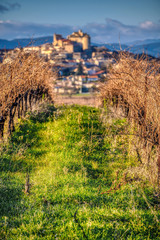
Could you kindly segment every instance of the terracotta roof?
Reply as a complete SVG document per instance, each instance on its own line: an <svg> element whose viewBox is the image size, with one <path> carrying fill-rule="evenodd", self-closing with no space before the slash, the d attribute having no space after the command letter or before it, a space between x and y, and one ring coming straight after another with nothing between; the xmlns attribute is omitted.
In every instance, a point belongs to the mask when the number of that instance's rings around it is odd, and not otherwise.
<svg viewBox="0 0 160 240"><path fill-rule="evenodd" d="M98 78L98 76L96 75L89 75L88 78Z"/></svg>
<svg viewBox="0 0 160 240"><path fill-rule="evenodd" d="M95 75L97 75L105 73L105 72L106 71L102 70L95 73Z"/></svg>
<svg viewBox="0 0 160 240"><path fill-rule="evenodd" d="M84 78L88 77L85 75L80 75L80 77Z"/></svg>
<svg viewBox="0 0 160 240"><path fill-rule="evenodd" d="M80 77L84 78L88 77L86 78L99 78L98 75L87 75L89 76L84 75L80 75Z"/></svg>

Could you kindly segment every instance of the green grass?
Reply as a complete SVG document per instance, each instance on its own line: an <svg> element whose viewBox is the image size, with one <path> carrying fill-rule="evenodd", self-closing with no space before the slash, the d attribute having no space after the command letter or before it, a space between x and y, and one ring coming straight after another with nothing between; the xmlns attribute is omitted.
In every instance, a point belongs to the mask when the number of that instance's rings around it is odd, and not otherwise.
<svg viewBox="0 0 160 240"><path fill-rule="evenodd" d="M69 107L63 107L56 110L51 105L46 112L39 113L31 116L28 120L22 121L10 140L8 144L4 145L0 153L0 202L0 239L97 239L160 239L159 234L160 234L159 223L160 213L158 207L159 202L155 195L152 187L145 181L136 181L127 176L129 180L125 182L123 175L126 169L136 166L138 162L128 154L128 136L119 136L119 132L123 130L127 124L125 119L117 120L116 119L109 123L105 128L100 119L101 111L96 108L75 106ZM29 195L24 193L26 176L29 172L31 186ZM112 185L115 180L115 187L122 183L116 190L111 190ZM118 170L118 176L116 181L116 176Z"/></svg>

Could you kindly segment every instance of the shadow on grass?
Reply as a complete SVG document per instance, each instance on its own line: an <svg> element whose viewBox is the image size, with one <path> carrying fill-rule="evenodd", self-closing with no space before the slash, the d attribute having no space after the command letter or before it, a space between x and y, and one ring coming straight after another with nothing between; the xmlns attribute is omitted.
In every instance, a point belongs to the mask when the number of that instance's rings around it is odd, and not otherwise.
<svg viewBox="0 0 160 240"><path fill-rule="evenodd" d="M30 165L31 163L27 161L26 157L27 151L28 150L32 148L33 148L32 155L34 157L40 156L44 154L46 152L42 151L34 150L34 145L36 148L39 144L39 141L41 137L39 134L40 130L45 128L43 124L41 123L49 121L50 118L53 117L53 114L56 109L53 105L49 105L45 106L42 105L39 111L35 111L35 112L29 114L29 118L25 119L26 120L21 120L21 123L16 127L16 131L13 133L8 142L5 146L4 144L2 151L0 153L0 171L4 172L8 172L8 171L12 172L21 171L25 172L32 169L34 166L34 162L31 167ZM43 108L43 112L41 112L42 110Z"/></svg>
<svg viewBox="0 0 160 240"><path fill-rule="evenodd" d="M5 177L7 178L3 178L3 183L1 179L0 188L0 197L1 201L0 208L0 216L4 216L8 217L10 216L19 215L20 212L18 206L20 206L20 204L17 204L21 201L21 197L23 193L22 190L22 184L19 182L14 179L16 178Z"/></svg>
<svg viewBox="0 0 160 240"><path fill-rule="evenodd" d="M53 118L54 114L53 113L57 110L54 105L50 105L48 105L44 104L40 105L39 109L38 109L33 112L29 114L30 118L34 123L38 122L41 123L49 121L52 117L53 120L54 116Z"/></svg>
<svg viewBox="0 0 160 240"><path fill-rule="evenodd" d="M19 172L24 174L33 170L36 164L37 163L31 163L27 158L27 153L33 149L32 154L33 158L44 154L44 151L38 151L37 146L39 145L39 141L41 137L39 133L40 130L46 128L42 123L48 121L54 114L55 109L52 105L45 107L43 112L37 112L31 113L27 119L21 121L12 135L8 141L8 143L3 146L0 152L0 170L1 174L0 179L0 228L5 226L7 223L13 227L17 227L21 223L14 220L14 217L19 215L25 210L23 204L21 201L24 194L22 190L24 189L24 184L18 178L14 177L13 173ZM8 221L8 223L5 222ZM1 236L1 230L0 233Z"/></svg>

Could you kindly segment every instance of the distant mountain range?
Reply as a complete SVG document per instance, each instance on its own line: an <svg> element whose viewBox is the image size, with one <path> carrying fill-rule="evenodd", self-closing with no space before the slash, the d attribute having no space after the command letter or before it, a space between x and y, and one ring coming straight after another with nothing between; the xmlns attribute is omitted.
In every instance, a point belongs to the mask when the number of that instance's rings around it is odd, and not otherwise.
<svg viewBox="0 0 160 240"><path fill-rule="evenodd" d="M10 40L0 39L0 49L13 49L17 47L21 47L22 48L28 46L37 46L47 43L52 43L53 41L53 37L51 36L46 36L48 37L44 37L29 39L18 39Z"/></svg>
<svg viewBox="0 0 160 240"><path fill-rule="evenodd" d="M143 41L137 41L124 44L115 43L109 44L98 44L94 43L94 45L103 46L104 46L112 51L120 50L124 50L137 54L145 53L152 56L156 57L160 57L160 39L147 39Z"/></svg>
<svg viewBox="0 0 160 240"><path fill-rule="evenodd" d="M105 44L92 43L92 45L100 46L104 46L108 48L108 49L112 51L125 50L135 53L135 54L146 53L149 55L156 57L160 57L160 39L147 39L143 41L137 41L124 44L122 44L114 43L109 44L103 43ZM47 43L51 43L53 42L53 38L52 36L48 36L46 37L42 37L30 39L17 39L9 41L10 40L0 39L0 49L13 49L17 47L23 47L21 48L28 46L38 46Z"/></svg>

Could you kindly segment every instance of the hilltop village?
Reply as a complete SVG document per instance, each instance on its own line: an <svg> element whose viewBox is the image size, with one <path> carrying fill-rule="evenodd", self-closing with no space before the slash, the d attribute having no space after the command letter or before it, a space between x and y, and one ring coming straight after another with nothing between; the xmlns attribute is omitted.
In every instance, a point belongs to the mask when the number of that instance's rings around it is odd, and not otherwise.
<svg viewBox="0 0 160 240"><path fill-rule="evenodd" d="M33 46L25 47L24 50L27 54L32 51L37 51L41 57L43 57L53 65L54 69L56 68L58 72L58 78L55 85L55 93L67 94L93 92L97 91L100 80L101 82L106 76L107 70L115 61L113 57L113 52L109 51L106 47L101 47L91 46L91 38L87 33L83 33L81 29L77 32L74 32L66 38L64 38L59 34L54 34L53 39L53 43L47 43L40 46ZM10 61L19 50L17 47L15 50L9 51L7 57L4 61Z"/></svg>

